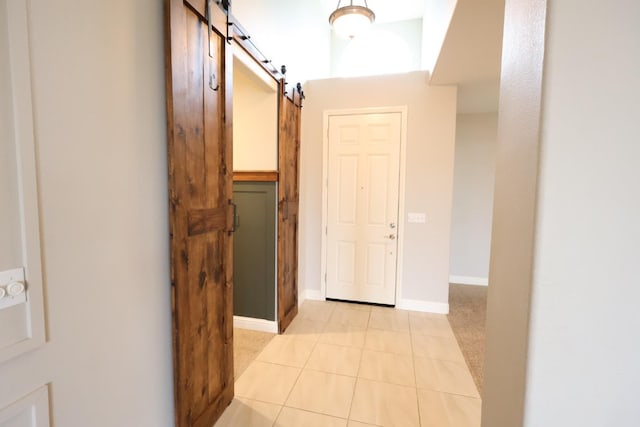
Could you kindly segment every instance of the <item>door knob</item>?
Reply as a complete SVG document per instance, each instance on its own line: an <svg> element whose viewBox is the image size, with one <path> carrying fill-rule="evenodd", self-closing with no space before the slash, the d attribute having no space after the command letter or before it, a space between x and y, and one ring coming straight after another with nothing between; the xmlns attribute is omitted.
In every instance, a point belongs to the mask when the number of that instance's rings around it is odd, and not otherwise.
<svg viewBox="0 0 640 427"><path fill-rule="evenodd" d="M393 240L397 237L393 234L389 234L391 235L385 236L386 237L390 239Z"/></svg>

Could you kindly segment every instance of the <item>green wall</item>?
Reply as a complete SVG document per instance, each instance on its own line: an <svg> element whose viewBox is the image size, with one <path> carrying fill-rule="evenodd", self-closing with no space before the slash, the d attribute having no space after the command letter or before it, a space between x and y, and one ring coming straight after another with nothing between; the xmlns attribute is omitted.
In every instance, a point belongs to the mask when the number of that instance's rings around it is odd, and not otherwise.
<svg viewBox="0 0 640 427"><path fill-rule="evenodd" d="M234 186L234 201L237 206L237 224L234 239L234 315L271 320L275 320L276 258L276 183L268 182L236 182Z"/></svg>

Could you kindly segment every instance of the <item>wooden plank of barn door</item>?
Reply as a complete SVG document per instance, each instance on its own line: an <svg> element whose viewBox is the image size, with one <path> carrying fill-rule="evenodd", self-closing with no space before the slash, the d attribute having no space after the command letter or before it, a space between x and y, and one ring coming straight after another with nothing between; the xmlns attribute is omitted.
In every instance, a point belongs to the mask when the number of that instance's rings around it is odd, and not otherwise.
<svg viewBox="0 0 640 427"><path fill-rule="evenodd" d="M278 239L278 323L281 334L285 330L297 314L298 306L298 288L297 277L298 255L298 199L300 124L300 108L290 99L286 95L283 90L284 84L281 84L279 111L279 166Z"/></svg>
<svg viewBox="0 0 640 427"><path fill-rule="evenodd" d="M165 0L168 140L170 207L171 262L174 360L175 414L177 427L212 426L233 398L232 302L232 237L229 232L231 221L229 201L232 193L231 158L231 141L225 117L231 95L225 79L226 61L225 26L224 13L214 5L213 18L218 24L212 34L212 61L209 57L209 41L204 9L205 3L179 0ZM221 87L216 90L209 88L209 74L214 70Z"/></svg>

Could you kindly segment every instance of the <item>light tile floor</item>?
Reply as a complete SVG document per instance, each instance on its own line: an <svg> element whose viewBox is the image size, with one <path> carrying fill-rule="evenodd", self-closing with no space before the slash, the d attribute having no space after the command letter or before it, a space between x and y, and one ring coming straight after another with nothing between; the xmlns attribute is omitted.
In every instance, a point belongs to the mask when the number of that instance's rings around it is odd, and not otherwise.
<svg viewBox="0 0 640 427"><path fill-rule="evenodd" d="M448 322L446 316L363 305L333 302L305 301L298 315L284 335L274 337L235 383L235 398L215 427L237 426L246 427L364 427L368 426L411 427L474 427L480 425L481 400Z"/></svg>

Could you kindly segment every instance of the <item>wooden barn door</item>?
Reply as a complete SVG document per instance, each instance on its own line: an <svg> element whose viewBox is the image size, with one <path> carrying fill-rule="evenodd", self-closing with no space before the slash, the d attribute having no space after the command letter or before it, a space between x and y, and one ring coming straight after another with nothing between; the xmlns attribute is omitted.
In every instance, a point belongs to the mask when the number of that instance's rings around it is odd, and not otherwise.
<svg viewBox="0 0 640 427"><path fill-rule="evenodd" d="M229 51L226 42L226 14L214 4L208 14L205 0L165 0L165 15L170 216L175 406L176 427L211 427L233 398L233 351L232 238L233 210L231 206L232 192L231 91ZM209 32L207 23L210 15L213 26Z"/></svg>
<svg viewBox="0 0 640 427"><path fill-rule="evenodd" d="M284 81L280 86L279 119L279 168L278 235L278 322L280 334L286 329L298 312L298 285L297 281L298 263L298 216L299 194L299 162L301 103L300 91L294 91L290 99L284 92Z"/></svg>

